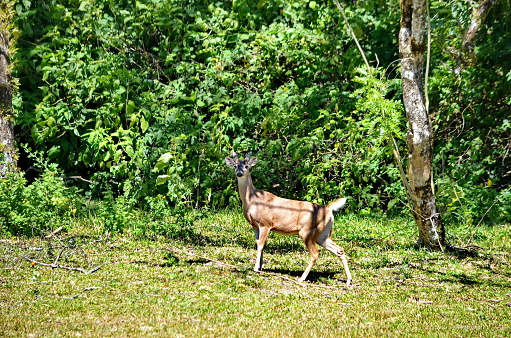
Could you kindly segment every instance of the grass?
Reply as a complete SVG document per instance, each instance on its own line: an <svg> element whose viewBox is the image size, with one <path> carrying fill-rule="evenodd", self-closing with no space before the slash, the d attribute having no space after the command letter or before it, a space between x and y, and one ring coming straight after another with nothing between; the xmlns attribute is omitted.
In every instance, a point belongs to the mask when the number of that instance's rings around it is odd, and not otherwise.
<svg viewBox="0 0 511 338"><path fill-rule="evenodd" d="M0 337L163 337L363 337L379 336L434 337L509 337L511 333L511 225L473 228L458 227L448 229L451 242L456 245L476 244L484 248L478 255L465 257L448 253L436 253L414 249L415 227L408 219L364 218L338 214L332 238L348 252L355 286L345 287L343 266L335 255L323 251L307 282L302 284L296 282L308 262L308 254L298 238L272 234L265 250L265 274L251 272L255 255L253 233L239 211L216 211L194 222L192 233L178 240L155 236L140 237L129 234L106 236L95 226L78 225L50 239L3 239L0 243ZM101 264L97 271L89 274L32 263L25 258L50 264L56 262L66 267L77 267L89 270Z"/></svg>

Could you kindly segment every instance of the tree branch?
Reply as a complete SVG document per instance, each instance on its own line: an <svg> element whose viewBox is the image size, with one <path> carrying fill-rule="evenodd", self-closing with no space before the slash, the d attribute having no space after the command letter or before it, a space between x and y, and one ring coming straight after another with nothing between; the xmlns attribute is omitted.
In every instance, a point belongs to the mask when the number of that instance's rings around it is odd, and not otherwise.
<svg viewBox="0 0 511 338"><path fill-rule="evenodd" d="M352 29L346 16L343 8L340 4L338 0L334 0L334 2L341 13L344 19L349 30L350 34L354 40L365 63L368 70L369 71L370 71L370 67L368 61L362 48L357 38Z"/></svg>
<svg viewBox="0 0 511 338"><path fill-rule="evenodd" d="M463 33L462 38L461 53L462 51L463 61L464 63L469 64L473 63L474 57L475 40L477 33L480 29L490 10L493 5L499 1L497 0L480 0L474 7L472 11L472 20L470 25L468 29Z"/></svg>
<svg viewBox="0 0 511 338"><path fill-rule="evenodd" d="M27 257L24 257L25 260L30 262L34 265L36 264L53 268L59 268L72 271L76 271L81 272L85 274L90 274L98 270L103 266L99 265L95 267L90 270L86 270L81 268L70 267L54 263L50 264L41 262L34 260L31 259Z"/></svg>
<svg viewBox="0 0 511 338"><path fill-rule="evenodd" d="M84 177L78 176L69 176L65 178L68 179L78 179L91 184L96 184L98 183L90 180L89 180L82 178Z"/></svg>
<svg viewBox="0 0 511 338"><path fill-rule="evenodd" d="M499 0L480 0L477 5L473 8L472 15L472 20L470 25L468 29L464 32L463 36L462 45L462 49L466 51L472 51L474 48L474 42L477 33L487 16L491 7Z"/></svg>

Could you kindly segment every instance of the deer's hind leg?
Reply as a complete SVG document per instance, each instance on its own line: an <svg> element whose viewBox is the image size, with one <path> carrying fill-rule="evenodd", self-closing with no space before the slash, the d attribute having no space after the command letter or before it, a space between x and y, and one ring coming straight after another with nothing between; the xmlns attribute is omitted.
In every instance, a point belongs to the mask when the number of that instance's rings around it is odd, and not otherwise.
<svg viewBox="0 0 511 338"><path fill-rule="evenodd" d="M351 285L352 277L349 269L345 252L343 248L334 243L330 237L332 229L333 223L333 216L331 220L322 232L318 237L316 241L317 243L329 251L333 253L338 256L341 260L347 277L346 285Z"/></svg>

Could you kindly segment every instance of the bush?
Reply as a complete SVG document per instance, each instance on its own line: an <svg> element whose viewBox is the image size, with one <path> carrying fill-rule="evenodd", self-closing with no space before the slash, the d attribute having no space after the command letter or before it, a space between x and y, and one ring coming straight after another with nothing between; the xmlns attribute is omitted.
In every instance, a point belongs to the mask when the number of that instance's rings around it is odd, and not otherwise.
<svg viewBox="0 0 511 338"><path fill-rule="evenodd" d="M74 188L67 187L64 181L55 171L46 170L39 179L35 180L32 184L28 184L23 173L9 173L6 178L0 180L0 227L3 234L8 236L23 235L32 236L45 234L62 226L67 227L72 221L83 205L83 199L79 197Z"/></svg>
<svg viewBox="0 0 511 338"><path fill-rule="evenodd" d="M151 0L132 2L105 0L90 2L62 1L57 3L36 0L18 4L18 25L22 28L24 37L18 45L16 74L20 79L17 125L22 136L32 148L42 151L52 163L56 163L70 175L79 175L98 183L94 188L94 197L116 189L115 196L123 195L139 204L159 194L166 195L171 205L222 207L237 199L233 183L222 160L232 150L257 152L263 161L259 167L267 173L258 183L264 189L280 184L277 194L320 202L358 193L357 186L366 185L375 188L358 197L359 204L378 208L379 201L374 201L382 184L370 178L370 185L357 173L344 180L342 173L349 170L341 160L352 147L344 141L347 126L344 120L353 114L355 99L349 95L355 85L350 80L362 60L348 33L338 27L343 21L334 5L310 4L306 2L263 2L259 4L197 1L192 2ZM356 6L356 26L383 32L395 23L395 5L380 5L376 11L383 15L377 24L368 26L374 7ZM163 153L168 153L167 182L154 188L158 176L152 169ZM390 60L397 54L397 47L386 34L384 53ZM374 160L386 167L386 158ZM112 220L109 227L113 230L119 221ZM367 163L357 163L363 172ZM355 155L350 160L359 161Z"/></svg>
<svg viewBox="0 0 511 338"><path fill-rule="evenodd" d="M102 233L120 233L128 231L134 236L151 237L156 235L178 240L193 241L197 237L193 226L195 221L202 217L202 213L195 213L185 212L183 208L175 208L170 206L165 196L146 197L145 209L137 208L137 201L124 195L116 197L110 192L103 197L101 201L93 200L86 201L75 188L68 187L60 176L54 171L46 169L39 178L29 185L23 173L9 173L5 179L0 179L0 236L39 236L48 234L62 226L66 230L80 223L94 224Z"/></svg>
<svg viewBox="0 0 511 338"><path fill-rule="evenodd" d="M400 151L406 169L405 123L399 103L399 81L393 65L399 60L397 41L400 12L399 2L360 1L344 3L347 17L369 60L384 69L373 77L356 70L364 63L334 3L310 1L204 1L161 0L113 1L36 0L16 2L16 23L21 31L13 73L20 81L13 105L18 137L69 175L78 175L97 183L86 187L93 198L109 196L110 202L102 206L106 228L117 232L133 222L132 206L147 208L148 198L165 195L169 206L205 207L214 208L239 203L232 174L222 161L233 149L239 152L251 151L261 159L253 173L257 186L283 196L326 203L342 195L354 197L350 207L365 212L397 210L404 198L392 152ZM451 6L437 0L431 2L432 24L431 66L429 76L430 111L435 135L435 177L439 179L438 200L449 208L451 182L462 188L467 199L462 206L478 220L493 202L493 196L502 196L491 210L497 218L510 220L505 190L511 183L509 145L511 126L509 121L511 81L509 18L499 14L508 12L510 2L498 2L486 19L486 28L478 33L476 64L457 71L460 62L453 52L459 49L461 32L471 21L471 10L466 1L454 1Z"/></svg>

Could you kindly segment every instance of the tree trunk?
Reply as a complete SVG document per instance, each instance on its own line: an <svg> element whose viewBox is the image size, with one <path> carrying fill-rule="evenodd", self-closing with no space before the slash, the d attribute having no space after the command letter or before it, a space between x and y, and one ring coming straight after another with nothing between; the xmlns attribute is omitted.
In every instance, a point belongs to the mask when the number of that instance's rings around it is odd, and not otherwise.
<svg viewBox="0 0 511 338"><path fill-rule="evenodd" d="M10 56L11 45L10 30L12 27L12 1L1 1L0 6L0 177L5 177L7 172L15 170L17 163L14 142L13 116L12 109L12 88L11 79Z"/></svg>
<svg viewBox="0 0 511 338"><path fill-rule="evenodd" d="M473 7L472 14L472 19L470 25L467 30L463 34L462 38L461 51L461 60L463 64L462 66L469 65L473 65L475 61L475 41L477 33L480 29L488 14L491 8L499 0L481 0Z"/></svg>
<svg viewBox="0 0 511 338"><path fill-rule="evenodd" d="M399 48L402 70L403 99L408 122L407 143L409 153L407 174L409 181L411 199L413 206L413 215L417 225L419 234L418 245L435 250L442 249L444 245L444 238L439 215L436 209L433 185L433 137L431 125L426 108L423 83L424 73L424 59L427 10L427 0L401 0L401 23L399 35Z"/></svg>

